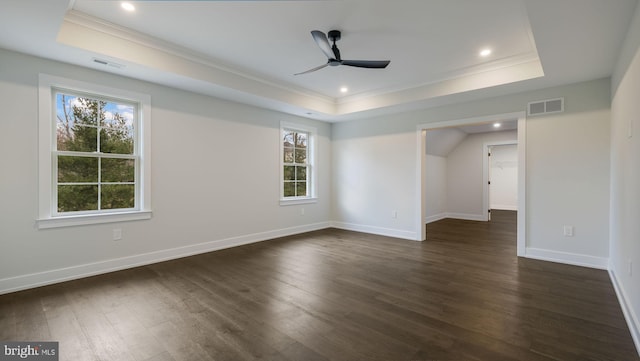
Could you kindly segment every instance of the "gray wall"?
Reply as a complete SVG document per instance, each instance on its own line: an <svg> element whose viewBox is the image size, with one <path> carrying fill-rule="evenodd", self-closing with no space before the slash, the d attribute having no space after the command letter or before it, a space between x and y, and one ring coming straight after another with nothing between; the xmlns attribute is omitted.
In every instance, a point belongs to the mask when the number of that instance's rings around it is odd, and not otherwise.
<svg viewBox="0 0 640 361"><path fill-rule="evenodd" d="M448 191L447 196L448 212L459 218L468 219L486 220L486 211L483 204L484 185L483 174L484 143L503 141L512 141L517 142L517 131L503 131L495 132L472 134L466 137L447 157L447 172Z"/></svg>
<svg viewBox="0 0 640 361"><path fill-rule="evenodd" d="M0 170L0 292L58 280L230 246L328 226L330 211L330 124L300 118L82 68L24 55L0 49L0 98L2 102L2 117L0 121ZM152 220L41 230L34 228L37 215L38 147L38 103L37 92L39 72L150 94L152 105L152 204L153 216ZM317 204L279 206L279 127L282 120L312 125L318 129L319 197ZM123 240L116 242L112 241L112 228L122 228Z"/></svg>
<svg viewBox="0 0 640 361"><path fill-rule="evenodd" d="M528 102L565 96L566 105L564 113L526 119L526 172L527 176L526 223L526 245L530 256L604 268L608 261L609 163L610 79L598 80L472 102L376 118L334 124L332 128L332 156L333 184L332 219L341 227L357 230L363 230L413 239L420 238L419 208L415 203L420 197L420 185L416 184L419 147L417 128L419 124L438 122L523 111ZM575 226L575 237L564 237L562 231L564 224ZM397 209L397 219L391 216Z"/></svg>
<svg viewBox="0 0 640 361"><path fill-rule="evenodd" d="M611 127L611 205L610 222L611 226L610 239L610 269L633 337L640 353L640 182L640 5L638 5L617 66L613 78L612 118ZM628 137L631 129L632 137Z"/></svg>
<svg viewBox="0 0 640 361"><path fill-rule="evenodd" d="M566 113L528 119L526 123L527 221L526 245L530 256L598 266L608 261L611 248L611 266L618 275L632 312L639 313L640 291L632 276L625 276L628 259L638 264L638 202L639 176L637 136L629 140L624 132L629 118L639 130L637 106L640 62L636 54L615 89L613 117L610 113L610 79L605 79L406 113L330 125L47 60L0 50L0 96L3 101L3 117L0 121L0 170L0 292L152 261L334 225L340 227L413 239L418 238L416 201L421 193L416 183L418 147L417 124L523 111L528 101L565 96ZM37 79L40 72L149 93L152 98L152 206L154 214L152 220L122 223L123 241L111 241L113 224L41 230L34 228L37 215ZM319 203L312 205L280 207L278 203L278 132L280 120L307 123L319 129ZM240 133L252 147L240 150L233 160L228 153ZM572 239L561 236L563 224L575 225L576 235ZM609 234L609 193L611 189L611 230Z"/></svg>

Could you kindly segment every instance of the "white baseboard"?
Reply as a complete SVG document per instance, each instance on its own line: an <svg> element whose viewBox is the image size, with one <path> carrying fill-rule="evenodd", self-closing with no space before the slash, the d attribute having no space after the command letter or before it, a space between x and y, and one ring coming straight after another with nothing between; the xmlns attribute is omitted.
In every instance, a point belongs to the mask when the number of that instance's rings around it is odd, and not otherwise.
<svg viewBox="0 0 640 361"><path fill-rule="evenodd" d="M445 213L442 213L431 216L425 217L425 224L427 224L441 220L447 218L447 214Z"/></svg>
<svg viewBox="0 0 640 361"><path fill-rule="evenodd" d="M97 275L179 258L262 241L328 228L332 225L328 222L318 223L240 236L197 244L158 251L81 265L7 278L0 279L0 294L8 293L71 280Z"/></svg>
<svg viewBox="0 0 640 361"><path fill-rule="evenodd" d="M624 289L618 280L612 267L610 266L608 270L615 291L633 340L638 354L640 357L640 323L638 318L630 304L629 299Z"/></svg>
<svg viewBox="0 0 640 361"><path fill-rule="evenodd" d="M454 213L442 213L431 216L425 218L425 224L432 223L447 218L464 220L479 221L487 221L486 216L474 214Z"/></svg>
<svg viewBox="0 0 640 361"><path fill-rule="evenodd" d="M517 205L492 205L491 204L490 209L501 210L517 211Z"/></svg>
<svg viewBox="0 0 640 361"><path fill-rule="evenodd" d="M608 258L599 257L555 251L532 248L526 248L524 257L529 258L553 262L586 267L605 270L608 270Z"/></svg>
<svg viewBox="0 0 640 361"><path fill-rule="evenodd" d="M416 232L394 229L365 225L353 224L351 223L337 222L333 221L335 222L331 222L331 226L334 228L365 233L373 234L397 238L412 240L417 240L418 238Z"/></svg>
<svg viewBox="0 0 640 361"><path fill-rule="evenodd" d="M448 219L449 218L476 221L487 221L487 217L486 215L478 214L474 214L454 213L446 213Z"/></svg>

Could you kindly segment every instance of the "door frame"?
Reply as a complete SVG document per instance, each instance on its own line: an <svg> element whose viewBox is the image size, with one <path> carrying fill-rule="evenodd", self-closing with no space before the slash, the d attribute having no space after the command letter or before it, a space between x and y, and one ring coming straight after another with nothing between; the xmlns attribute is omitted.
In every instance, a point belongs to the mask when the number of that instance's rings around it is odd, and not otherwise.
<svg viewBox="0 0 640 361"><path fill-rule="evenodd" d="M416 138L417 138L416 177L416 193L418 196L416 202L416 234L419 242L426 240L426 232L425 217L426 213L425 184L426 166L425 168L426 150L426 131L431 130L477 124L488 123L510 119L517 119L518 125L517 133L518 153L518 202L517 225L517 256L525 256L526 241L526 125L526 111L507 113L428 123L421 124L417 125Z"/></svg>
<svg viewBox="0 0 640 361"><path fill-rule="evenodd" d="M494 146L509 145L516 145L519 152L519 145L516 139L512 141L499 141L484 143L483 148L483 186L483 208L486 213L486 220L490 222L490 183L489 185L490 177L490 159L489 154L490 148ZM520 197L519 188L518 190L518 201Z"/></svg>

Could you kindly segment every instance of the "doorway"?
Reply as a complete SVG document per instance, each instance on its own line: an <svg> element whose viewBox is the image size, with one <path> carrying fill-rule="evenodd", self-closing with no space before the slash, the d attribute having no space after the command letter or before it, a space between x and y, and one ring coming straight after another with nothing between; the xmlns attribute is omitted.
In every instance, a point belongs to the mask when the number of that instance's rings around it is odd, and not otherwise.
<svg viewBox="0 0 640 361"><path fill-rule="evenodd" d="M492 142L484 144L483 171L483 183L485 186L483 190L483 209L487 210L487 221L491 220L491 210L518 211L518 142L510 141L503 142Z"/></svg>
<svg viewBox="0 0 640 361"><path fill-rule="evenodd" d="M417 156L417 193L419 196L416 204L417 212L416 223L418 239L423 242L426 238L425 216L426 212L426 200L425 196L426 172L425 162L426 156L426 134L428 130L465 126L477 124L490 123L501 121L507 119L517 119L517 141L518 145L517 152L518 159L517 178L518 182L517 187L518 191L517 202L517 256L524 256L525 250L526 221L525 194L526 187L525 180L525 153L526 143L525 112L517 112L513 113L499 114L494 115L422 124L417 126L417 150L419 154ZM487 194L486 201L487 207L490 201Z"/></svg>

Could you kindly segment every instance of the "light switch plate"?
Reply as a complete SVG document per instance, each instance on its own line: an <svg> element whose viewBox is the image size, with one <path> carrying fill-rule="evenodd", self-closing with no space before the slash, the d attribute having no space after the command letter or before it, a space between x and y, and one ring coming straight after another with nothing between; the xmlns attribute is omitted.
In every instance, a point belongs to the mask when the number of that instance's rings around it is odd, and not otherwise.
<svg viewBox="0 0 640 361"><path fill-rule="evenodd" d="M565 237L573 237L574 235L574 227L569 225L565 225L563 228L564 233L563 231Z"/></svg>

